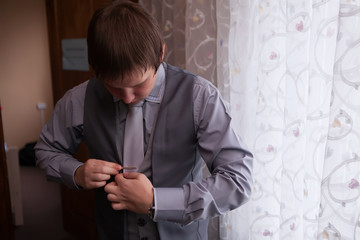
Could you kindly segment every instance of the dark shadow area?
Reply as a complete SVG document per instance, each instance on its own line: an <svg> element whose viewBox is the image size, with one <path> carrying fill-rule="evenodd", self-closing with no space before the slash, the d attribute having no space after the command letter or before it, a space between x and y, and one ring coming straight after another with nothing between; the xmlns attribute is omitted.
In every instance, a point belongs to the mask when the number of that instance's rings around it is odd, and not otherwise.
<svg viewBox="0 0 360 240"><path fill-rule="evenodd" d="M60 186L56 183L47 181L43 172L39 168L32 166L20 166L21 187L24 223L22 226L18 226L15 230L15 240L45 240L49 239L54 240L76 240L73 236L63 230L61 205Z"/></svg>

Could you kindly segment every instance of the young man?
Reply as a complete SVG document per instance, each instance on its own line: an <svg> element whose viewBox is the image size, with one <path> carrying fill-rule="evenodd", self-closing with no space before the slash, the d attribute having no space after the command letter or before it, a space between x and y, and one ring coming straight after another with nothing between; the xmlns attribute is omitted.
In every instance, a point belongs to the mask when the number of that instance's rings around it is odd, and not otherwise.
<svg viewBox="0 0 360 240"><path fill-rule="evenodd" d="M217 216L240 206L250 198L252 182L251 174L252 157L236 134L231 126L231 118L226 107L217 90L212 84L200 77L163 62L164 54L164 42L156 22L150 14L137 4L114 1L94 14L88 29L88 50L89 62L97 77L79 85L68 91L56 105L52 117L43 130L35 148L38 166L45 170L48 178L76 189L94 189L96 193L96 219L100 239L207 239L207 226L209 218ZM138 162L125 158L124 153L127 149L124 145L128 137L125 136L128 109L142 101L144 156ZM91 157L84 164L72 158L82 140L86 142ZM212 175L203 179L201 174L203 160ZM136 166L136 172L121 172L122 167Z"/></svg>

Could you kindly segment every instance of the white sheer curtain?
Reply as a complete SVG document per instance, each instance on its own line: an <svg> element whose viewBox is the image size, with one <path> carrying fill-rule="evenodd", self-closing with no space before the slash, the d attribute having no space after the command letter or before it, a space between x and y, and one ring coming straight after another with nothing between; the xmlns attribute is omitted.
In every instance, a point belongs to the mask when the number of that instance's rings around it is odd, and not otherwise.
<svg viewBox="0 0 360 240"><path fill-rule="evenodd" d="M201 0L152 0L152 4L163 9L180 6L183 12L171 20L184 23L178 31L183 33L183 44L169 45L169 50L184 46L181 60L177 59L172 64L184 66L189 70L205 77L217 85L231 109L235 126L254 154L254 185L252 199L244 206L221 217L218 236L210 235L211 239L360 239L360 91L360 0Z"/></svg>
<svg viewBox="0 0 360 240"><path fill-rule="evenodd" d="M229 85L230 106L240 133L244 134L254 153L254 178L255 182L251 202L244 208L249 208L249 239L359 239L360 190L359 186L360 164L359 154L360 150L360 93L358 88L360 83L360 2L352 0L312 1L308 0L254 1L230 1L230 26L228 43L230 83L223 83L217 78L218 85ZM228 223L228 239L237 239L241 225L241 215L234 215ZM255 136L245 130L252 122L256 123ZM258 63L255 79L252 71L256 68L249 67L254 60ZM246 93L251 93L257 96L256 107L252 104L253 99ZM254 119L250 113L252 108L257 110ZM244 91L243 96L236 94ZM251 45L247 40L254 40Z"/></svg>
<svg viewBox="0 0 360 240"><path fill-rule="evenodd" d="M258 66L258 53L259 49L258 40L259 19L258 12L258 2L255 0L223 0L216 1L217 23L217 86L225 99L228 103L232 114L234 126L247 144L251 151L253 151L256 131L255 118L258 96L258 82L257 78ZM249 230L251 227L251 223L250 219L252 215L253 201L250 202L235 210L220 217L219 228L219 237L215 239L223 239L240 240L249 238ZM254 173L258 172L254 168Z"/></svg>

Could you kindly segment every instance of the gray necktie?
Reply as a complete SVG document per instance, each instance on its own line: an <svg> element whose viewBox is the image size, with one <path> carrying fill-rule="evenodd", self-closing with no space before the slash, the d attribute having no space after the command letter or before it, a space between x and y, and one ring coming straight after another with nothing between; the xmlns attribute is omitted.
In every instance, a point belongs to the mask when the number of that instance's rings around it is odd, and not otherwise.
<svg viewBox="0 0 360 240"><path fill-rule="evenodd" d="M137 170L125 170L128 171L138 171L141 164L144 158L144 148L143 125L143 112L142 108L144 101L141 102L134 105L129 105L129 109L126 120L125 127L124 144L123 165L124 167L135 166Z"/></svg>

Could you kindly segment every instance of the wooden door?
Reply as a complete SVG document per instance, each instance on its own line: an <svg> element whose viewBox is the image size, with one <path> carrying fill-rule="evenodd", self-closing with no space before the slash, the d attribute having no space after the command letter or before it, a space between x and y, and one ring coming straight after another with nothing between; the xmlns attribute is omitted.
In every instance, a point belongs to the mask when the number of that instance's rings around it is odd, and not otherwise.
<svg viewBox="0 0 360 240"><path fill-rule="evenodd" d="M9 186L8 179L5 150L4 145L4 140L2 120L1 113L1 102L0 104L0 239L4 239L13 240L14 238L14 229L12 217L10 198Z"/></svg>
<svg viewBox="0 0 360 240"><path fill-rule="evenodd" d="M64 93L68 90L78 84L85 81L91 77L90 71L62 70L62 52L61 43L62 39L86 38L87 28L90 20L95 10L110 0L46 0L46 5L48 28L52 77L54 104L64 95ZM94 217L94 193L91 191L83 191L71 190L61 185L61 194L64 229L80 239L97 239L96 227ZM88 158L87 149L83 143L75 157L80 161L84 161Z"/></svg>

